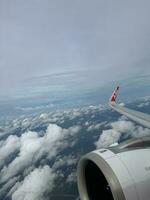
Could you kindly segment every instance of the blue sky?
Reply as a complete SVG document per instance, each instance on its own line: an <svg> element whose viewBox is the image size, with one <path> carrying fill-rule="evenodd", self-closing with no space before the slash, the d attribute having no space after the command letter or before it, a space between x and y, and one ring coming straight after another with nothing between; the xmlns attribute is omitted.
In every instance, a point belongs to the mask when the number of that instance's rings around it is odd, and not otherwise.
<svg viewBox="0 0 150 200"><path fill-rule="evenodd" d="M78 0L74 1L70 0L15 0L11 1L7 0L1 0L0 3L0 72L0 98L18 98L22 97L41 96L46 92L65 95L77 93L85 91L91 91L114 80L119 80L138 76L150 73L149 61L150 53L150 30L149 26L150 12L150 2L147 0L131 0L123 1L117 0L113 1L109 0Z"/></svg>

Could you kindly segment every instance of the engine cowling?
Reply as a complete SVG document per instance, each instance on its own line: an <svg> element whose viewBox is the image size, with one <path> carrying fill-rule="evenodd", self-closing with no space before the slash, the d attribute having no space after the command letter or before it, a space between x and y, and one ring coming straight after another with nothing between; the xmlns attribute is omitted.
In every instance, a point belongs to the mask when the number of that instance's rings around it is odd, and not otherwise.
<svg viewBox="0 0 150 200"><path fill-rule="evenodd" d="M111 147L107 149L100 149L89 153L81 158L78 165L77 175L78 181L78 187L81 200L134 200L150 200L150 140L149 136L144 138L137 139L127 141L115 147Z"/></svg>

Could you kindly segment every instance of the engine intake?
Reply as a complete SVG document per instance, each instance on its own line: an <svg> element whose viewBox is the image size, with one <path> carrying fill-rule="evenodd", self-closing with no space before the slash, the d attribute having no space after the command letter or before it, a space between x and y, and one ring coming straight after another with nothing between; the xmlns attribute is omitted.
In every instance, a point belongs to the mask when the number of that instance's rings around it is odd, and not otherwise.
<svg viewBox="0 0 150 200"><path fill-rule="evenodd" d="M78 187L81 200L142 200L146 200L150 199L150 138L146 137L134 140L130 140L119 145L115 147L111 147L107 149L102 149L94 151L82 157L78 165L77 175L78 181Z"/></svg>
<svg viewBox="0 0 150 200"><path fill-rule="evenodd" d="M109 184L106 179L103 173L102 172L95 163L89 160L88 160L85 166L85 183L87 188L87 192L89 197L89 199L96 199L96 200L101 198L102 195L104 199L113 200L113 198L111 190L109 186ZM92 184L94 183L99 183L97 184ZM99 189L100 187L101 189L101 190ZM93 173L90 172L92 171Z"/></svg>

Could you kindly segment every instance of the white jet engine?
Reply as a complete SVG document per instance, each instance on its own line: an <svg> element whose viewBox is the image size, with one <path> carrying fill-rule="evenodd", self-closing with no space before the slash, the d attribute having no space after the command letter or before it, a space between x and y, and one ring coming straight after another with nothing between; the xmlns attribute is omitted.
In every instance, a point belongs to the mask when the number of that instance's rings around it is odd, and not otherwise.
<svg viewBox="0 0 150 200"><path fill-rule="evenodd" d="M79 161L77 173L78 183L78 187L81 200L150 200L150 137L144 137L139 139L129 140L117 146L106 149L100 149L92 152L86 155Z"/></svg>

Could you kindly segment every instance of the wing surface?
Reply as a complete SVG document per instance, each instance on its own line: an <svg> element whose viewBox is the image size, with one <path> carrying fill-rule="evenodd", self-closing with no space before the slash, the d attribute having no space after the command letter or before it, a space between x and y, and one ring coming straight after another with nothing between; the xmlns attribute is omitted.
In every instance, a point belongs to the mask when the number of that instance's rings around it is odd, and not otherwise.
<svg viewBox="0 0 150 200"><path fill-rule="evenodd" d="M150 128L150 115L142 112L136 111L120 105L116 103L116 100L118 95L119 89L119 85L113 93L110 99L109 100L109 104L111 107L112 108L121 114L125 115L126 116L132 120L148 128Z"/></svg>

